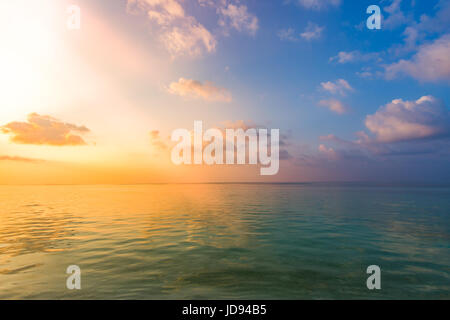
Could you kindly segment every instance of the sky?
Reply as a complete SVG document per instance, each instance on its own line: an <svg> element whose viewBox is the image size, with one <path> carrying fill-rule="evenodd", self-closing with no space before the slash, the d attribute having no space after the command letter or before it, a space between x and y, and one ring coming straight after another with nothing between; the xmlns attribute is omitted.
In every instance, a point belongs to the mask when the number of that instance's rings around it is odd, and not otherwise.
<svg viewBox="0 0 450 320"><path fill-rule="evenodd" d="M363 181L448 183L450 176L450 1L388 0L375 1L325 0L113 0L31 1L3 1L0 5L0 88L0 184L67 184L138 183ZM275 176L261 176L257 165L174 165L169 154L175 143L169 137L178 128L193 129L194 120L202 120L205 128L276 128L280 130L280 170ZM381 29L368 29L366 8L377 4L381 9ZM80 29L72 29L67 26L72 14L67 11L70 4L80 7Z"/></svg>

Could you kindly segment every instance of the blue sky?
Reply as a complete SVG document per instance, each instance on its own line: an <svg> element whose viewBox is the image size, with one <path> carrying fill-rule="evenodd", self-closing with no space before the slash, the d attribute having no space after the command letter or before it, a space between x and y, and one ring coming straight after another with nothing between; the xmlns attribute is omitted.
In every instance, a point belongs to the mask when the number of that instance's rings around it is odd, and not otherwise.
<svg viewBox="0 0 450 320"><path fill-rule="evenodd" d="M279 128L290 135L290 153L293 158L306 154L325 167L325 171L339 171L335 179L444 180L449 178L448 151L448 107L450 103L449 85L450 79L448 59L448 37L437 54L447 55L442 64L443 75L424 77L401 70L393 76L388 76L387 68L403 60L410 62L412 66L420 64L413 57L449 33L450 5L448 1L297 1L287 1L241 1L234 4L246 6L248 13L258 18L258 30L253 34L231 30L227 36L221 36L214 15L218 2L210 8L199 8L197 3L186 2L186 8L197 14L198 20L218 34L218 44L215 52L189 61L181 59L173 62L180 65L179 77L189 74L192 78L213 81L233 92L233 104L224 112L216 113L218 122L223 116L233 120L240 119ZM445 108L444 133L418 136L413 133L404 138L394 138L387 142L377 142L376 133L365 126L366 117L373 114L395 99L415 101L424 96L434 96ZM348 145L331 140L324 142L319 137L331 134L349 142L357 140L355 134L361 130L369 135L374 148L390 149L381 155L365 146L353 146L348 151ZM369 30L366 26L366 7L375 4L381 7L383 17L381 30ZM332 93L322 88L322 83L336 83L341 78L352 88L341 93ZM340 114L318 105L320 101L332 99L341 102L346 111ZM329 151L332 159L321 159L325 155L316 153L321 144ZM308 31L308 26L320 33L309 38L301 35ZM193 113L197 118L204 116L204 108ZM419 110L413 117L420 123L422 115ZM408 41L407 34L412 30L416 36ZM347 173L361 166L360 174ZM339 61L339 52L349 58Z"/></svg>

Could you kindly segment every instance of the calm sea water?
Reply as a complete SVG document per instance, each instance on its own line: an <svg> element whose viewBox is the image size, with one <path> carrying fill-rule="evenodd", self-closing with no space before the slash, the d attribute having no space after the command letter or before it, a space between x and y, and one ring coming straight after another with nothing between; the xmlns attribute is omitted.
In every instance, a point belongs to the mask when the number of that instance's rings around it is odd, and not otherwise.
<svg viewBox="0 0 450 320"><path fill-rule="evenodd" d="M417 188L308 185L196 184L190 185L90 186L0 186L0 298L51 299L336 299L426 298L450 299L450 188ZM366 286L366 267L374 264L382 267L381 291L369 291ZM82 290L66 290L66 267L75 264L82 270Z"/></svg>

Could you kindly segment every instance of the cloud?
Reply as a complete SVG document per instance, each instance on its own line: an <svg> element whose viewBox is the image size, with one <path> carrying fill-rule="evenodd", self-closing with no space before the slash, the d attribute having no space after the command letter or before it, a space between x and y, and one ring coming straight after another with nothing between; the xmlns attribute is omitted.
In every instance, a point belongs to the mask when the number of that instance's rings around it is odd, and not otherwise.
<svg viewBox="0 0 450 320"><path fill-rule="evenodd" d="M401 99L397 99L380 108L375 114L367 116L365 122L366 127L376 136L376 141L386 143L411 140L428 139L437 138L450 133L450 114L442 102L431 96L424 96L415 101L404 101Z"/></svg>
<svg viewBox="0 0 450 320"><path fill-rule="evenodd" d="M343 103L336 99L330 99L326 100L323 100L319 101L319 106L327 107L330 110L338 114L343 114L347 112L347 108Z"/></svg>
<svg viewBox="0 0 450 320"><path fill-rule="evenodd" d="M324 90L332 94L339 94L344 96L348 91L354 91L354 90L346 80L342 79L339 79L335 82L329 82L331 81L326 82L322 82L321 85Z"/></svg>
<svg viewBox="0 0 450 320"><path fill-rule="evenodd" d="M320 27L317 25L311 22L308 22L308 24L304 32L300 34L301 37L306 40L309 41L320 38L323 30L324 30L324 27Z"/></svg>
<svg viewBox="0 0 450 320"><path fill-rule="evenodd" d="M227 29L230 28L236 29L238 31L246 32L251 35L255 35L259 27L258 18L254 15L250 13L245 5L240 5L236 4L228 3L228 5L222 6L217 9L220 16L219 25Z"/></svg>
<svg viewBox="0 0 450 320"><path fill-rule="evenodd" d="M166 47L172 57L185 56L196 57L201 56L206 53L212 53L216 51L218 41L216 35L214 35L201 23L193 16L186 13L181 3L187 3L182 0L127 0L127 12L131 14L144 14L152 23L159 41ZM249 11L246 5L240 4L240 0L198 0L197 5L214 9L217 19L217 23L223 29L223 34L228 35L231 28L254 36L259 28L259 22L257 17ZM189 4L195 4L195 2Z"/></svg>
<svg viewBox="0 0 450 320"><path fill-rule="evenodd" d="M400 26L410 22L410 19L405 16L401 9L401 4L402 0L392 0L392 2L390 5L383 8L385 12L389 13L388 17L383 20L383 27L387 28L388 29L393 29Z"/></svg>
<svg viewBox="0 0 450 320"><path fill-rule="evenodd" d="M224 129L242 129L245 131L249 129L256 128L264 128L264 126L258 125L250 121L238 120L234 121L228 120L224 121L221 124Z"/></svg>
<svg viewBox="0 0 450 320"><path fill-rule="evenodd" d="M165 32L161 37L162 42L163 42L172 56L185 55L193 56L194 57L202 55L205 50L210 53L215 51L217 42L210 32L200 24L195 22L193 19L188 19L186 24L181 27L174 27L169 31Z"/></svg>
<svg viewBox="0 0 450 320"><path fill-rule="evenodd" d="M356 72L356 75L362 78L369 79L373 78L376 75L370 70L372 69L368 67L364 67L360 72Z"/></svg>
<svg viewBox="0 0 450 320"><path fill-rule="evenodd" d="M169 52L173 57L184 55L196 57L201 55L206 52L210 53L215 51L217 42L214 36L200 23L192 16L186 15L185 11L177 0L128 0L127 5L127 12L134 14L138 14L145 12L149 20L153 22L158 28L157 32L160 40L165 46Z"/></svg>
<svg viewBox="0 0 450 320"><path fill-rule="evenodd" d="M420 15L420 20L416 22L412 18L408 19L408 25L403 32L404 40L404 44L397 44L388 50L396 55L400 55L405 54L417 49L417 43L428 37L438 35L450 31L450 2L445 0L441 0L433 9L437 10L434 15L430 16L426 14Z"/></svg>
<svg viewBox="0 0 450 320"><path fill-rule="evenodd" d="M366 116L365 124L371 135L363 131L355 132L357 139L353 141L342 139L332 134L320 137L321 141L334 144L335 148L319 147L321 155L328 155L329 160L349 158L371 159L375 157L410 156L431 156L444 157L449 156L450 128L450 114L443 103L431 96L425 96L415 101L405 101L397 99L380 108L375 114ZM336 157L331 157L332 152L336 153Z"/></svg>
<svg viewBox="0 0 450 320"><path fill-rule="evenodd" d="M342 0L298 0L298 3L302 6L307 9L316 10L321 10L325 9L329 7L336 7L340 5L341 1Z"/></svg>
<svg viewBox="0 0 450 320"><path fill-rule="evenodd" d="M223 122L219 128L225 136L226 132L226 129L232 129L236 130L241 129L245 131L252 129L266 129L270 138L271 129L263 125L255 124L254 122L241 120L233 121L228 120ZM279 137L279 160L289 160L293 158L289 151L287 150L291 145L291 139L290 133L286 134L281 133ZM269 153L271 149L269 146L268 151L269 149ZM224 151L224 153L226 149L226 145Z"/></svg>
<svg viewBox="0 0 450 320"><path fill-rule="evenodd" d="M417 46L417 42L418 42L422 36L419 31L415 26L409 26L407 27L406 27L402 34L404 38L404 40L402 44L394 44L390 49L389 47L388 52L391 56L393 54L396 56L398 56L406 54L414 50L416 50Z"/></svg>
<svg viewBox="0 0 450 320"><path fill-rule="evenodd" d="M31 158L22 157L18 156L14 156L0 155L0 161L11 161L28 162L41 162L45 160L43 160Z"/></svg>
<svg viewBox="0 0 450 320"><path fill-rule="evenodd" d="M330 58L329 61L330 62L336 61L341 64L357 62L366 62L372 60L380 60L379 54L377 53L362 53L356 50L348 52L344 51L339 52L336 56Z"/></svg>
<svg viewBox="0 0 450 320"><path fill-rule="evenodd" d="M450 156L450 113L442 102L431 96L424 96L415 101L405 101L401 99L397 99L380 108L375 114L368 115L365 122L368 132L362 131L356 132L356 140L346 140L331 134L320 137L320 143L317 149L303 148L300 155L295 157L293 164L318 169L323 172L326 179L337 172L342 174L341 180L354 178L360 180L419 180L435 180L448 181L449 174L448 163Z"/></svg>
<svg viewBox="0 0 450 320"><path fill-rule="evenodd" d="M221 130L228 129L242 129L245 131L249 129L267 129L270 133L270 129L263 125L257 124L256 124L251 121L238 120L233 122L233 121L228 120L221 123ZM290 139L290 134L280 134L280 138L279 145L283 147L289 146L291 144Z"/></svg>
<svg viewBox="0 0 450 320"><path fill-rule="evenodd" d="M402 60L386 67L385 74L388 79L393 79L399 74L406 74L420 81L429 82L434 82L442 80L450 81L450 34L446 34L430 44L422 45L414 56L409 60Z"/></svg>
<svg viewBox="0 0 450 320"><path fill-rule="evenodd" d="M414 27L418 30L422 32L433 33L447 32L450 28L450 2L446 0L442 0L435 6L438 10L434 16L429 16L426 14L420 15L420 22Z"/></svg>
<svg viewBox="0 0 450 320"><path fill-rule="evenodd" d="M319 152L324 155L330 160L334 160L338 159L338 155L333 148L327 148L325 145L321 144L320 144L318 148Z"/></svg>
<svg viewBox="0 0 450 320"><path fill-rule="evenodd" d="M215 0L198 0L198 4L199 2L200 6L205 6L203 7L210 6L215 6L216 4Z"/></svg>
<svg viewBox="0 0 450 320"><path fill-rule="evenodd" d="M308 24L303 33L301 33L297 36L295 29L292 28L284 29L279 30L278 34L277 34L280 39L280 40L287 41L295 42L300 40L300 38L305 39L303 40L309 41L320 38L324 29L324 27L320 27L312 22L308 22Z"/></svg>
<svg viewBox="0 0 450 320"><path fill-rule="evenodd" d="M341 64L354 61L356 60L357 53L358 54L360 53L357 51L350 52L340 51L337 56L332 57L328 60L331 62L337 60Z"/></svg>
<svg viewBox="0 0 450 320"><path fill-rule="evenodd" d="M152 130L154 131L150 131L150 141L152 145L153 146L158 149L160 150L164 150L168 148L167 144L163 142L160 136L160 132L157 130Z"/></svg>
<svg viewBox="0 0 450 320"><path fill-rule="evenodd" d="M355 133L358 140L350 141L338 137L332 134L320 137L320 140L323 141L334 144L336 147L335 151L338 159L354 157L363 158L402 156L437 155L442 156L450 156L449 149L449 141L445 139L436 139L432 141L428 140L403 140L387 142L380 141L375 138L370 137L365 131L360 131Z"/></svg>
<svg viewBox="0 0 450 320"><path fill-rule="evenodd" d="M294 42L299 40L295 34L295 30L293 28L289 28L287 29L281 29L277 34L280 39L281 40L285 41L289 41Z"/></svg>
<svg viewBox="0 0 450 320"><path fill-rule="evenodd" d="M84 126L79 126L72 124L62 122L52 117L44 115L40 115L36 113L28 114L28 122L12 122L0 127L2 133L11 135L11 141L16 143L25 144L43 145L62 146L69 146L86 145L86 143L80 135L90 132L90 130Z"/></svg>
<svg viewBox="0 0 450 320"><path fill-rule="evenodd" d="M213 83L209 82L202 83L196 80L181 78L177 82L173 82L169 85L168 92L172 94L177 95L184 97L196 99L202 99L207 101L218 102L232 102L232 96L230 92L225 89L216 87Z"/></svg>

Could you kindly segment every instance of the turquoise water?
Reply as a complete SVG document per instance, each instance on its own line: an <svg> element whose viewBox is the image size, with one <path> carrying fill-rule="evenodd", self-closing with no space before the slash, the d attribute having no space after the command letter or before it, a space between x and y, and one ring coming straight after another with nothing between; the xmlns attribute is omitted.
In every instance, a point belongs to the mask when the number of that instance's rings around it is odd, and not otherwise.
<svg viewBox="0 0 450 320"><path fill-rule="evenodd" d="M194 184L189 185L89 186L0 186L0 298L51 299L349 299L414 299L450 299L450 188L424 188L376 187L302 184ZM378 264L381 268L381 290L371 291L366 288L366 267ZM81 269L81 290L66 290L66 267L77 264Z"/></svg>

